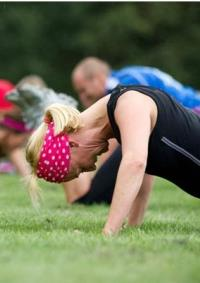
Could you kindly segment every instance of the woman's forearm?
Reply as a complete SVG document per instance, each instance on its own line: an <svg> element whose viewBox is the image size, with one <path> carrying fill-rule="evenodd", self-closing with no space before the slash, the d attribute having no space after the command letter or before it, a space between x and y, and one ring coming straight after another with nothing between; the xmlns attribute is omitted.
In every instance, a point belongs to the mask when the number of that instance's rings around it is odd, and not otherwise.
<svg viewBox="0 0 200 283"><path fill-rule="evenodd" d="M140 225L143 221L144 216L148 203L150 195L153 185L153 181L154 177L150 175L145 174L142 184L142 185L134 202L133 203L128 219L128 225L133 226Z"/></svg>
<svg viewBox="0 0 200 283"><path fill-rule="evenodd" d="M65 196L67 203L71 204L83 196L89 191L92 178L93 174L90 172L85 172L87 173L83 173L79 176L80 177L69 182L63 183L64 190Z"/></svg>
<svg viewBox="0 0 200 283"><path fill-rule="evenodd" d="M136 161L135 162L131 161L124 160L122 159L117 178L116 184L109 214L107 221L103 230L104 235L116 234L120 229L124 221L130 212L133 203L137 195L142 183L144 175L145 166L144 162Z"/></svg>
<svg viewBox="0 0 200 283"><path fill-rule="evenodd" d="M11 150L8 154L8 156L11 161L15 167L18 173L23 177L25 177L30 174L31 171L28 162L26 160L24 150L23 148L18 148Z"/></svg>

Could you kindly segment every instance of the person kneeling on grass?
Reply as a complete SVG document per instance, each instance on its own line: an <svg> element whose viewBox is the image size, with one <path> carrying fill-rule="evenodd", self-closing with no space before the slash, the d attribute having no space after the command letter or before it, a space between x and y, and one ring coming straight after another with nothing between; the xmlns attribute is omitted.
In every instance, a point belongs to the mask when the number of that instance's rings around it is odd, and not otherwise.
<svg viewBox="0 0 200 283"><path fill-rule="evenodd" d="M109 214L102 232L106 235L113 235L119 231L128 216L128 224L133 226L141 223L146 209L153 182L153 175L162 177L172 182L194 197L200 198L200 191L195 182L199 178L200 168L200 117L191 111L184 108L165 93L157 89L144 86L118 86L109 95L102 98L81 113L72 107L56 104L50 105L46 110L43 122L30 138L26 148L26 157L32 168L32 177L36 176L50 182L65 182L77 177L83 172L94 170L97 156L108 150L108 139L115 137L122 146L122 159L120 164Z"/></svg>

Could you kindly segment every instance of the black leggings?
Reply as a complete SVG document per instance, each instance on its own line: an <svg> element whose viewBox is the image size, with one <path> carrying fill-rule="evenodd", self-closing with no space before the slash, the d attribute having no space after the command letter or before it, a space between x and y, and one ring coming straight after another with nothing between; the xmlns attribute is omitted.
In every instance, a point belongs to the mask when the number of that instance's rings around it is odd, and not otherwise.
<svg viewBox="0 0 200 283"><path fill-rule="evenodd" d="M90 189L87 194L86 194L82 197L80 199L76 200L76 203L88 204L99 203L103 203L110 204L111 202L114 189L117 175L122 155L121 151L121 147L119 146L113 153L110 157L100 168L97 172L92 181Z"/></svg>

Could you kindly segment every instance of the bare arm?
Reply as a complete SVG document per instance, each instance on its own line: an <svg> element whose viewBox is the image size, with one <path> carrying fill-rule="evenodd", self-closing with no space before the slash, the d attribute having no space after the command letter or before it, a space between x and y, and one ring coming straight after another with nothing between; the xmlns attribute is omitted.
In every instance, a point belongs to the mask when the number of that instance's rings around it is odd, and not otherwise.
<svg viewBox="0 0 200 283"><path fill-rule="evenodd" d="M23 177L25 177L30 174L30 170L31 172L28 162L26 160L25 156L24 149L19 147L12 150L8 153L8 156L9 158L16 168L17 172Z"/></svg>
<svg viewBox="0 0 200 283"><path fill-rule="evenodd" d="M128 215L140 189L143 181L146 166L148 151L148 142L152 126L151 115L152 107L155 106L153 101L149 98L138 93L131 94L130 91L120 97L115 112L115 118L120 130L122 145L122 159L118 173L117 179L112 202L108 218L103 231L105 235L115 234L119 231L124 221Z"/></svg>
<svg viewBox="0 0 200 283"><path fill-rule="evenodd" d="M25 154L24 145L26 142L30 134L28 133L24 133L18 134L11 132L13 131L5 130L7 134L4 139L4 140L1 141L5 152L9 158L16 168L17 172L23 177L27 176L30 172L30 168L28 162L26 161Z"/></svg>
<svg viewBox="0 0 200 283"><path fill-rule="evenodd" d="M66 201L71 204L83 196L88 192L90 188L90 184L92 179L93 173L91 172L88 172L80 174L79 178L73 180L69 182L63 183L64 190Z"/></svg>
<svg viewBox="0 0 200 283"><path fill-rule="evenodd" d="M142 224L144 216L148 203L150 195L153 185L153 181L154 177L150 175L146 174L145 175L142 184L142 185L136 198L134 202L133 203L128 219L128 225L130 226L134 226Z"/></svg>

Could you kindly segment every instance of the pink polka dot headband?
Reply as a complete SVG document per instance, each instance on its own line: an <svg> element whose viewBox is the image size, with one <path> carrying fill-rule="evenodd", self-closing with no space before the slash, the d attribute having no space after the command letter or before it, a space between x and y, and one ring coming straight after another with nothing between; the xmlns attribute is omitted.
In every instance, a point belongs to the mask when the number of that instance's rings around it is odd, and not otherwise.
<svg viewBox="0 0 200 283"><path fill-rule="evenodd" d="M69 142L67 134L62 132L58 135L54 135L54 122L48 123L48 128L41 151L37 167L37 177L45 179L46 181L60 183L64 181L64 179L69 171L70 161L70 149Z"/></svg>

